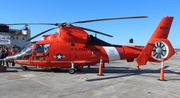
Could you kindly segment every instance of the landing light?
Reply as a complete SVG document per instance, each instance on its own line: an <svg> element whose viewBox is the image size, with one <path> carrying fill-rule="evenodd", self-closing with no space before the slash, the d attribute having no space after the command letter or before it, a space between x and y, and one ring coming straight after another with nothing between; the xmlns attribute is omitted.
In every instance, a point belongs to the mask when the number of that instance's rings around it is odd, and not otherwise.
<svg viewBox="0 0 180 98"><path fill-rule="evenodd" d="M22 30L22 33L23 35L27 35L28 31L29 30Z"/></svg>
<svg viewBox="0 0 180 98"><path fill-rule="evenodd" d="M29 30L28 27L28 25L25 25L23 31L22 29L22 33L23 35L27 35Z"/></svg>

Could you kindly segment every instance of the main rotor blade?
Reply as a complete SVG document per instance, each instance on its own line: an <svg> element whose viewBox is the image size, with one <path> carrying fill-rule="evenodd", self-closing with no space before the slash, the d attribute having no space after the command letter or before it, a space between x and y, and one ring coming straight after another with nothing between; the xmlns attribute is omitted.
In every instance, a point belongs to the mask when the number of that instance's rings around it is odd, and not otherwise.
<svg viewBox="0 0 180 98"><path fill-rule="evenodd" d="M114 37L111 35L107 34L97 31L90 29L82 27L77 26L80 28L84 30L85 30L96 33L110 37Z"/></svg>
<svg viewBox="0 0 180 98"><path fill-rule="evenodd" d="M11 24L5 24L8 25L55 25L55 26L59 24L57 23L13 23Z"/></svg>
<svg viewBox="0 0 180 98"><path fill-rule="evenodd" d="M124 17L110 18L104 18L98 19L86 20L74 22L70 23L72 24L78 23L82 23L91 22L100 21L113 20L126 19L140 18L148 18L148 16L132 16L128 17Z"/></svg>
<svg viewBox="0 0 180 98"><path fill-rule="evenodd" d="M52 25L59 26L63 24L70 25L70 24L83 23L92 22L101 21L114 20L127 19L142 18L148 18L148 16L129 16L127 17L123 17L109 18L102 18L89 20L85 20L73 22L69 22L55 23L20 23L6 24L4 25Z"/></svg>
<svg viewBox="0 0 180 98"><path fill-rule="evenodd" d="M55 29L59 27L54 27L56 28L51 28L40 33L26 40L29 41L43 34L47 32Z"/></svg>

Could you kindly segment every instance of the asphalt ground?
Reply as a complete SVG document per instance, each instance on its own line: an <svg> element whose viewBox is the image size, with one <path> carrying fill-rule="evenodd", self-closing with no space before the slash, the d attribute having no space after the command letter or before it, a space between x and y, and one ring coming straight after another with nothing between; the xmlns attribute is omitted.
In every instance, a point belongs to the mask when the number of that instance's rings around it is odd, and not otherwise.
<svg viewBox="0 0 180 98"><path fill-rule="evenodd" d="M160 63L149 63L146 65L140 67L140 70L136 70L136 62L128 63L125 61L115 61L105 65L103 72L104 76L97 76L98 70L98 65L92 66L89 68L86 67L81 71L76 72L76 74L69 74L68 70L64 69L57 72L53 72L49 70L41 70L35 67L31 67L26 71L22 71L20 66L16 65L17 66L7 68L7 72L0 72L0 98L180 98L180 55L174 55L171 59L165 62L165 81L159 81L160 75Z"/></svg>

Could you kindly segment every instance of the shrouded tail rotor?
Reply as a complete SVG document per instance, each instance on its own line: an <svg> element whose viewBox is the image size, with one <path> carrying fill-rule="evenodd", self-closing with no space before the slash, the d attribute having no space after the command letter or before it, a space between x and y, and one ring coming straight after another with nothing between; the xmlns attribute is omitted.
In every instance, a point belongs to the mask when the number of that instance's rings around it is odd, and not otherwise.
<svg viewBox="0 0 180 98"><path fill-rule="evenodd" d="M169 50L167 45L165 45L167 44L161 41L158 41L154 43L154 47L151 54L152 57L157 60L161 60L167 57Z"/></svg>

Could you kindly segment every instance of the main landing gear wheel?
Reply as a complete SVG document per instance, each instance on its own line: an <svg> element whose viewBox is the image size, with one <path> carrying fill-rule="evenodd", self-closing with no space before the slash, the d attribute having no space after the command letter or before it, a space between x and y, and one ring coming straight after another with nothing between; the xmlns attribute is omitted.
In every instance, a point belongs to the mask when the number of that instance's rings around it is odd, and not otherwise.
<svg viewBox="0 0 180 98"><path fill-rule="evenodd" d="M76 70L71 68L70 70L69 68L69 73L72 74L73 74L77 71Z"/></svg>
<svg viewBox="0 0 180 98"><path fill-rule="evenodd" d="M23 66L21 67L23 71L29 70L28 69L28 67L27 66Z"/></svg>

